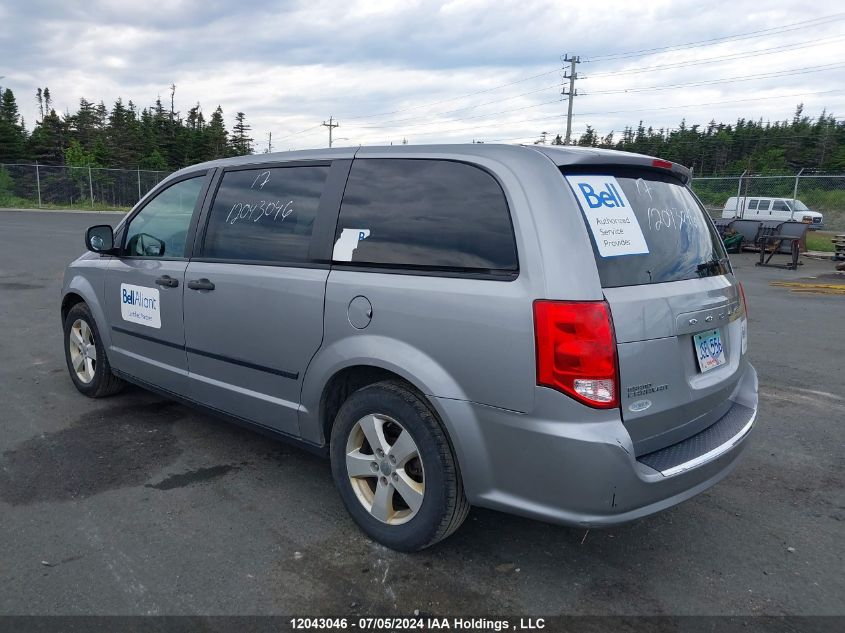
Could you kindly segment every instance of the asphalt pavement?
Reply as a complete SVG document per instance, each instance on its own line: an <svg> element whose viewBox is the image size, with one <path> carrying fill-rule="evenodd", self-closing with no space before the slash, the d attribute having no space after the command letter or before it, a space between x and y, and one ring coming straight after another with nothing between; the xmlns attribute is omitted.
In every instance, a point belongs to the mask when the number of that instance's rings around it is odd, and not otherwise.
<svg viewBox="0 0 845 633"><path fill-rule="evenodd" d="M745 459L729 478L698 497L653 517L614 529L588 531L551 525L475 508L462 528L444 543L416 555L400 554L368 541L351 521L334 489L328 462L290 446L215 419L135 388L109 399L91 400L77 393L66 373L59 316L60 286L65 265L83 251L83 229L93 224L118 221L120 215L0 211L0 614L359 614L407 615L413 612L486 615L625 614L676 615L845 614L844 530L845 510L845 296L799 293L768 282L831 272L831 262L808 261L798 272L755 268L753 254L732 257L749 299L749 350L761 382L761 410Z"/></svg>

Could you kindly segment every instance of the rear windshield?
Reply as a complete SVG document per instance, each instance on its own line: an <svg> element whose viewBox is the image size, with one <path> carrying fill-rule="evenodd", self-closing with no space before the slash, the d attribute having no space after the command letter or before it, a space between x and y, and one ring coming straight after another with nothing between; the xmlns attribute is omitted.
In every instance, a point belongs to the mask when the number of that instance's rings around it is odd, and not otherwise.
<svg viewBox="0 0 845 633"><path fill-rule="evenodd" d="M722 241L699 202L683 184L671 175L654 171L623 168L599 169L594 167L587 171L577 171L567 167L561 170L578 202L590 236L603 288L669 282L725 274L730 270Z"/></svg>

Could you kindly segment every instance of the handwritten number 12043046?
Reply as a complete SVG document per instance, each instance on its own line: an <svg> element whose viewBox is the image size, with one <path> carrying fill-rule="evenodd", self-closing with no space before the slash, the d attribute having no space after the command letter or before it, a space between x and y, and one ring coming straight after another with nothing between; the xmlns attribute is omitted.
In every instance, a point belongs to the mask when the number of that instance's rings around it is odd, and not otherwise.
<svg viewBox="0 0 845 633"><path fill-rule="evenodd" d="M270 201L262 200L253 204L245 202L238 202L233 205L226 219L226 223L232 225L240 221L247 221L258 222L264 218L271 217L275 221L280 219L282 221L294 212L292 200L284 203L279 200L274 202Z"/></svg>
<svg viewBox="0 0 845 633"><path fill-rule="evenodd" d="M226 218L226 223L232 225L240 221L248 221L257 222L267 217L272 217L274 222L280 218L283 222L293 211L293 200L283 203L279 200L274 201L261 200L256 203L241 202L235 203ZM270 181L271 171L262 171L256 177L249 188L261 190Z"/></svg>

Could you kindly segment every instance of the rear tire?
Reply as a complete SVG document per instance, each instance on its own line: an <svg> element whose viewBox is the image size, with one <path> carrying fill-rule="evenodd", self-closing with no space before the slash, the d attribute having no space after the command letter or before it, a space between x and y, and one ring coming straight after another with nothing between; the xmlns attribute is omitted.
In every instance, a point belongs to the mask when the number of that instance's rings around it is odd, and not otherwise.
<svg viewBox="0 0 845 633"><path fill-rule="evenodd" d="M340 408L332 429L330 448L333 477L346 507L360 528L371 538L388 547L402 551L417 551L430 546L449 536L462 524L469 510L458 466L444 429L423 399L403 384L395 381L384 381L366 387L353 393Z"/></svg>
<svg viewBox="0 0 845 633"><path fill-rule="evenodd" d="M79 392L91 398L99 398L116 394L124 388L126 383L113 374L95 321L87 304L82 302L76 304L69 310L64 323L64 346L67 366L72 381Z"/></svg>

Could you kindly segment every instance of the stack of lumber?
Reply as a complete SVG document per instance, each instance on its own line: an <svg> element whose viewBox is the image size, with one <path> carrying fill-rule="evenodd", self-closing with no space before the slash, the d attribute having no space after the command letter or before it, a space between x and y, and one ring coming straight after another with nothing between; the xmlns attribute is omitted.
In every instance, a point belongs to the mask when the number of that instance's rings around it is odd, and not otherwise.
<svg viewBox="0 0 845 633"><path fill-rule="evenodd" d="M835 253L834 258L837 260L845 260L845 234L837 234L832 240L834 247Z"/></svg>

